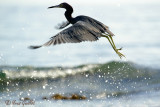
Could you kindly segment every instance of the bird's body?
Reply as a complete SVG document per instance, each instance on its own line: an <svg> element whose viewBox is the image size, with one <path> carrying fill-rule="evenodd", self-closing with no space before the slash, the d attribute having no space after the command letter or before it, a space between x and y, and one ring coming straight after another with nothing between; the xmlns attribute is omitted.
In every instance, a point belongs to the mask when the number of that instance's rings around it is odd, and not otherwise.
<svg viewBox="0 0 160 107"><path fill-rule="evenodd" d="M67 28L63 30L59 33L51 38L48 42L42 45L38 46L30 46L31 49L35 49L39 48L43 46L58 45L56 44L67 43L79 43L83 41L95 41L99 39L101 37L106 37L109 41L115 51L120 57L125 56L118 51L122 49L116 49L115 45L113 41L112 36L114 36L114 35L109 29L109 27L98 21L90 17L81 15L74 18L72 17L73 9L69 4L65 3L61 3L60 5L48 7L51 8L56 8L54 7L64 8L66 9L65 16L67 20L67 22L62 24L59 28L59 29L63 29L64 28L70 24L72 24L72 26Z"/></svg>

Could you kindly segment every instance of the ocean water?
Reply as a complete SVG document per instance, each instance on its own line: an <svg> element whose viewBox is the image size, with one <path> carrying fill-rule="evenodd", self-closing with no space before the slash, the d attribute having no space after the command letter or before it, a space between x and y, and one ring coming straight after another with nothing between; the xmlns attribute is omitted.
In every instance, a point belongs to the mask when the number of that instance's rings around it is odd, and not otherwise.
<svg viewBox="0 0 160 107"><path fill-rule="evenodd" d="M27 97L36 102L32 105L27 106L42 106L68 107L73 106L82 107L86 106L87 107L118 107L156 107L160 106L160 36L159 38L160 30L160 16L159 12L160 8L159 3L143 4L130 4L106 5L108 4L100 5L83 5L77 5L73 6L75 10L73 16L82 15L88 15L102 22L111 28L110 29L116 36L113 38L117 47L123 47L122 53L126 55L126 58L120 59L112 49L107 39L103 38L95 42L85 42L78 44L65 44L43 48L36 50L31 50L27 48L29 46L42 44L48 41L50 37L54 36L57 33L61 31L54 28L59 23L66 20L63 14L65 10L61 9L54 9L48 10L46 4L38 6L21 5L0 5L0 83L0 101L3 106L8 106L5 102L6 100L12 101L23 102L20 99ZM86 100L79 101L75 100L57 100L49 99L53 94L60 94L65 96L69 96L73 94L78 94L86 97ZM48 100L43 100L43 97L47 97ZM11 106L17 106L12 104Z"/></svg>
<svg viewBox="0 0 160 107"><path fill-rule="evenodd" d="M147 107L155 107L160 106L160 101L159 103L160 95L160 69L156 69L145 67L143 67L131 62L121 62L113 61L103 64L92 64L73 67L38 67L24 66L20 67L2 66L0 68L0 79L1 77L0 84L1 84L0 91L0 101L3 106L7 106L5 102L8 100L12 102L14 101L23 103L23 100L19 99L29 98L35 102L34 104L29 106L52 106L61 107L65 106L69 107L75 105L78 107L85 107L83 106L92 107L97 106L104 107L109 106L114 107L118 106L127 107L142 107L140 106ZM86 97L86 100L79 101L77 100L55 100L50 97L54 95L58 94L69 97L73 94L81 95ZM10 106L16 106L13 102ZM46 100L43 99L45 96Z"/></svg>

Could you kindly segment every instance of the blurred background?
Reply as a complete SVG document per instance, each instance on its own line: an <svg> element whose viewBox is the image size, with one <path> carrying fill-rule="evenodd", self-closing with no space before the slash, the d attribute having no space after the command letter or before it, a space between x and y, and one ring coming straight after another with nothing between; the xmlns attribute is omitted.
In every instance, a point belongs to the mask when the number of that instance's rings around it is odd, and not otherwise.
<svg viewBox="0 0 160 107"><path fill-rule="evenodd" d="M57 66L75 65L91 63L102 63L113 60L119 60L118 56L116 55L114 51L111 47L107 39L102 38L98 41L92 43L90 42L86 42L79 44L64 44L52 47L44 48L36 50L29 50L27 47L31 45L37 45L42 44L49 40L49 38L60 32L60 30L56 30L55 26L63 21L66 21L64 14L65 10L63 9L46 9L50 6L59 4L64 1L55 1L47 0L49 1L37 0L32 1L20 0L22 1L17 0L13 1L9 0L2 0L0 6L0 16L1 14L0 25L0 65L18 65L51 66ZM141 0L133 1L118 0L112 1L108 1L102 0L93 2L89 0L90 1L78 1L70 0L66 1L73 6L74 10L73 17L80 15L86 15L94 18L100 21L109 26L111 31L116 35L114 38L117 47L123 47L123 52L126 56L126 60L135 62L142 65L151 66L155 66L157 67L160 63L160 52L159 50L160 46L159 29L160 25L159 6L159 1L145 1Z"/></svg>
<svg viewBox="0 0 160 107"><path fill-rule="evenodd" d="M160 105L157 101L160 97L160 81L159 77L160 71L160 27L160 0L116 0L112 1L106 0L100 0L96 1L90 0L68 0L66 2L73 6L74 12L72 16L75 17L79 15L84 15L89 16L98 20L110 27L110 29L116 36L113 38L118 48L123 47L122 53L127 57L121 60L111 47L107 39L103 38L95 42L83 42L79 44L63 44L55 46L46 47L35 50L28 49L28 46L33 45L40 45L48 41L50 38L62 30L54 29L58 24L66 20L64 15L65 9L46 9L50 6L56 5L65 1L61 0L55 1L51 0L1 0L0 3L0 83L1 87L0 92L0 99L5 106L4 100L11 99L17 99L27 96L34 99L38 102L44 102L41 104L51 104L54 102L46 102L39 100L46 96L50 96L57 93L65 95L76 93L86 96L88 100L83 102L86 105L96 104L101 106L106 105L114 105L122 104L124 107L126 99L128 101L127 105L131 105L138 101L140 102L137 104L146 106L151 105ZM65 102L69 106L76 103ZM61 106L65 103L53 103ZM136 96L137 100L133 100ZM29 87L26 83L30 84ZM34 96L33 92L36 93Z"/></svg>

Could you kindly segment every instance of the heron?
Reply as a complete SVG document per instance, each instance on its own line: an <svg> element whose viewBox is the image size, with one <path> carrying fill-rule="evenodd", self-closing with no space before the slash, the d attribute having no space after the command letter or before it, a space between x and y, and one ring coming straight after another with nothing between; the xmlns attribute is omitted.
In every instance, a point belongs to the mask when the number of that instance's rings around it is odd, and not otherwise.
<svg viewBox="0 0 160 107"><path fill-rule="evenodd" d="M52 6L48 7L48 9L55 8L62 8L66 9L65 14L64 14L67 20L67 21L58 26L58 29L62 29L66 27L71 24L73 25L63 30L54 36L50 38L50 40L42 45L32 46L28 47L31 49L36 49L45 46L55 45L65 43L79 43L85 41L95 41L99 40L100 37L104 37L108 39L109 42L114 50L118 55L120 58L125 57L122 53L118 52L123 49L121 48L117 49L114 42L112 37L115 35L109 30L109 27L98 21L90 17L82 15L78 16L74 18L72 16L73 10L72 6L65 2L58 5L54 6Z"/></svg>

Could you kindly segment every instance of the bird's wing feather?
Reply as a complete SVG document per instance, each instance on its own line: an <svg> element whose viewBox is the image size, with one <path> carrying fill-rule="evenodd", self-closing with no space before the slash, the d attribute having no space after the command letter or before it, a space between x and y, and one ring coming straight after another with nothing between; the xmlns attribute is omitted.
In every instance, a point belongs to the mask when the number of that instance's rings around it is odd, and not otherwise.
<svg viewBox="0 0 160 107"><path fill-rule="evenodd" d="M72 26L62 31L56 35L50 38L52 39L50 40L42 46L57 45L55 44L68 43L78 43L84 41L94 41L98 40L98 39L100 36L101 32L93 26L88 23L81 21L79 21Z"/></svg>
<svg viewBox="0 0 160 107"><path fill-rule="evenodd" d="M64 22L63 22L57 25L56 28L58 29L62 29L69 25L71 23L67 21L66 21Z"/></svg>
<svg viewBox="0 0 160 107"><path fill-rule="evenodd" d="M101 33L105 33L110 35L113 36L115 35L110 31L109 27L105 25L97 20L87 16L78 16L78 18L82 19L86 22L90 24L88 25L93 26L90 28L95 28L99 30Z"/></svg>

